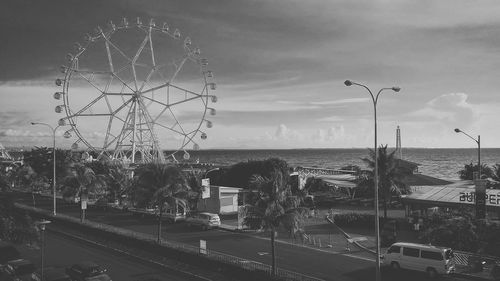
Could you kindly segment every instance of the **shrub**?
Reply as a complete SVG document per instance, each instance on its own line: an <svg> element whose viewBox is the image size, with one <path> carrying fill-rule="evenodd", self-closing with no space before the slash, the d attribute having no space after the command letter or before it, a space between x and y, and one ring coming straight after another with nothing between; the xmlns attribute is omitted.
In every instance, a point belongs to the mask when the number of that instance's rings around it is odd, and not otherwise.
<svg viewBox="0 0 500 281"><path fill-rule="evenodd" d="M352 213L336 214L334 217L334 221L337 226L365 227L368 226L373 229L373 224L374 216L373 214L357 213Z"/></svg>

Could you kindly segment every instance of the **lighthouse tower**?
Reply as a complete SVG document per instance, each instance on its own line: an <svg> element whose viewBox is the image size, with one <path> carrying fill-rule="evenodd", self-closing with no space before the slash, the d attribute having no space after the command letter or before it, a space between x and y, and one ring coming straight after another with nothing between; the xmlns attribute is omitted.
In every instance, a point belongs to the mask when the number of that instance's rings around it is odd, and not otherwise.
<svg viewBox="0 0 500 281"><path fill-rule="evenodd" d="M402 155L401 138L401 134L399 125L397 126L396 135L396 152L395 154L397 158L402 159Z"/></svg>

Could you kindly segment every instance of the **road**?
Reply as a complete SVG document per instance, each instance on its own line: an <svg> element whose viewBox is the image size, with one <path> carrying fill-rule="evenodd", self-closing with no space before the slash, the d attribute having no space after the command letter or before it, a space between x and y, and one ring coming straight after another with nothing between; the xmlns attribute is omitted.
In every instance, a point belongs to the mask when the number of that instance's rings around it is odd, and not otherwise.
<svg viewBox="0 0 500 281"><path fill-rule="evenodd" d="M326 280L344 281L373 280L375 271L373 258L369 255L357 254L333 253L300 246L281 243L277 243L277 263L278 267L303 274ZM198 246L200 239L206 240L208 249L234 256L267 264L271 264L270 247L269 240L246 234L214 229L209 231L202 231L197 229L189 228L184 223L170 224L165 223L163 229L162 239ZM90 207L86 214L86 218L93 221L109 224L148 234L156 235L156 221L152 218L139 218L129 213L113 210L106 211ZM399 280L403 278L407 281L425 280L425 275L405 272L397 273L383 268L383 281ZM58 211L68 215L79 217L79 210L77 205L65 204L61 202L58 206ZM37 207L51 210L52 206L50 198L41 198L36 200ZM31 196L23 196L21 202L30 206L32 202ZM466 280L457 278L444 278L455 280Z"/></svg>
<svg viewBox="0 0 500 281"><path fill-rule="evenodd" d="M114 281L135 281L144 280L167 281L167 280L180 281L193 280L186 277L169 271L160 267L139 261L137 259L98 247L91 246L87 243L72 239L50 231L45 232L46 239L44 261L45 266L60 268L64 268L78 262L88 260L93 261L107 269L108 274ZM40 268L40 249L36 248L18 247L22 256L36 263L38 268Z"/></svg>

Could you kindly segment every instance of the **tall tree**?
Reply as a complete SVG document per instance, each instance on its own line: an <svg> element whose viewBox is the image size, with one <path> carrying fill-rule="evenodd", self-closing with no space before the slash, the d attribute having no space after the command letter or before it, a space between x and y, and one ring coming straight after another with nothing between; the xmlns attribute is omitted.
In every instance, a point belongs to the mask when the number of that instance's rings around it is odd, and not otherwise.
<svg viewBox="0 0 500 281"><path fill-rule="evenodd" d="M276 248L275 243L276 233L280 225L293 234L301 230L302 221L306 212L305 208L299 207L302 199L298 196L293 196L291 190L290 184L287 180L289 177L288 173L280 169L272 169L268 177L264 177L260 175L255 175L251 178L250 185L250 189L257 194L257 198L255 202L245 207L245 215L244 224L270 231L271 237L272 269L273 276L276 274Z"/></svg>
<svg viewBox="0 0 500 281"><path fill-rule="evenodd" d="M388 203L389 205L393 194L399 195L409 193L409 188L402 180L402 174L400 174L396 164L395 155L395 150L389 153L387 150L387 145L381 145L378 149L378 167L379 185L378 190L379 194L382 198L384 209L384 219L387 219L387 213ZM373 179L375 164L375 151L369 148L369 158L365 158L361 159L374 171L368 176Z"/></svg>
<svg viewBox="0 0 500 281"><path fill-rule="evenodd" d="M73 173L65 179L65 188L63 191L63 197L69 198L74 197L89 197L89 195L95 198L99 198L105 196L106 192L105 187L105 181L103 175L96 175L92 169L82 164L77 164L72 167ZM82 215L84 214L82 209Z"/></svg>
<svg viewBox="0 0 500 281"><path fill-rule="evenodd" d="M117 200L121 203L123 195L127 194L132 184L131 172L125 168L125 166L121 163L109 163L108 165L107 174L105 175L105 179L107 187L108 199Z"/></svg>
<svg viewBox="0 0 500 281"><path fill-rule="evenodd" d="M134 184L131 191L132 195L132 199L138 207L154 206L158 206L158 217L157 240L161 244L162 216L167 207L177 211L178 207L187 209L187 200L189 189L186 179L181 169L176 166L169 166L165 164L157 163L148 163L138 167L135 172Z"/></svg>

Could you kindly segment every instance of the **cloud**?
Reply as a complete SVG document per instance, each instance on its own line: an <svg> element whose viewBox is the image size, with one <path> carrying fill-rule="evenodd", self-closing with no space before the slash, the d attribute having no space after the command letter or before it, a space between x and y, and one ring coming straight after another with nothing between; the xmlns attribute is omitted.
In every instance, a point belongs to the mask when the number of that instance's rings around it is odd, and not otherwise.
<svg viewBox="0 0 500 281"><path fill-rule="evenodd" d="M303 139L303 135L301 134L297 131L289 129L285 124L280 124L277 129L274 136L274 139L278 140L293 141L299 141L299 140Z"/></svg>
<svg viewBox="0 0 500 281"><path fill-rule="evenodd" d="M437 97L429 101L424 108L421 109L410 114L410 116L424 118L424 120L435 121L439 121L446 124L446 126L457 125L464 127L466 127L476 122L479 117L474 108L475 107L467 102L468 95L464 93L449 93Z"/></svg>

